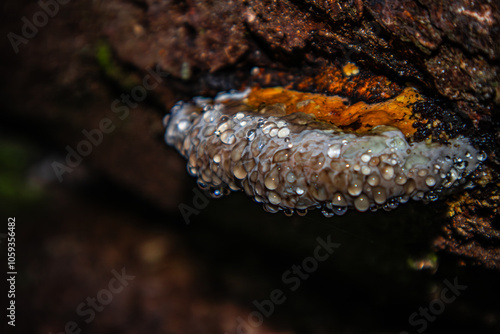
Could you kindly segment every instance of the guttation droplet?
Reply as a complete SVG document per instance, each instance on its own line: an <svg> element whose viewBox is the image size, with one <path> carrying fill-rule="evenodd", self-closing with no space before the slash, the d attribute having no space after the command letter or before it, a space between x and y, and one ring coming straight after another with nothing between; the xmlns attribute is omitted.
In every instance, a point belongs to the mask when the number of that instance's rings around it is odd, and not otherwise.
<svg viewBox="0 0 500 334"><path fill-rule="evenodd" d="M231 145L235 143L236 139L235 135L233 130L227 130L223 132L220 137L221 140L224 144Z"/></svg>
<svg viewBox="0 0 500 334"><path fill-rule="evenodd" d="M187 120L182 120L177 123L177 127L179 131L183 132L188 129L191 124L192 123Z"/></svg>
<svg viewBox="0 0 500 334"><path fill-rule="evenodd" d="M256 135L256 131L252 129L247 132L247 137L248 141L253 141L255 139Z"/></svg>

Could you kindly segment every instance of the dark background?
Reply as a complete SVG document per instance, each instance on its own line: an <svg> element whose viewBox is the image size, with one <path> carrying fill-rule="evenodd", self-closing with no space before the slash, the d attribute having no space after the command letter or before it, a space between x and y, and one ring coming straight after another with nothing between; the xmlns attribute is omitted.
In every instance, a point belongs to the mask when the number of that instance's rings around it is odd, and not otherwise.
<svg viewBox="0 0 500 334"><path fill-rule="evenodd" d="M7 217L16 217L16 328L5 325L7 333L55 333L66 332L99 333L383 333L418 332L423 323L413 327L408 318L420 309L438 301L447 281L467 286L424 330L429 333L468 331L489 333L500 332L498 272L500 255L497 174L499 83L499 5L485 1L430 2L426 1L112 1L71 1L58 5L58 10L16 53L7 37L10 31L22 36L23 16L30 21L42 8L34 1L2 2L1 94L0 131L0 191L1 233L6 233ZM286 85L314 75L326 67L339 68L348 60L361 67L358 86L382 77L393 81L387 94L393 95L408 82L416 85L433 101L427 116L442 120L460 118L461 130L488 154L485 182L473 190L427 205L415 201L390 212L363 213L349 212L344 216L325 220L318 211L304 217L265 213L259 205L240 193L212 200L186 223L178 205L194 205L196 182L187 175L183 158L163 141L162 119L176 101L254 84ZM52 163L65 161L69 147L76 148L85 138L81 131L97 129L103 118L109 118L116 127L59 182ZM281 278L285 272L314 254L317 237L341 244L294 292ZM167 75L123 120L113 110L112 103L143 83L143 78L158 67ZM105 293L114 272L123 270L135 277L90 320L77 312L80 303ZM256 308L253 302L268 299L274 289L283 290L286 300L258 327L238 327ZM358 90L344 87L329 93L346 94L354 101L362 95ZM380 95L367 93L370 103L381 99ZM461 5L472 14L456 14ZM5 238L0 241L5 255Z"/></svg>

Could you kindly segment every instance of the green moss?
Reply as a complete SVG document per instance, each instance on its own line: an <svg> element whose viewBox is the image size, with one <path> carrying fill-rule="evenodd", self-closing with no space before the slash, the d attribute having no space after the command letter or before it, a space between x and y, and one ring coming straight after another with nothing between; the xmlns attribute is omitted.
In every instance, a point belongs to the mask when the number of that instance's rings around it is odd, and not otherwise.
<svg viewBox="0 0 500 334"><path fill-rule="evenodd" d="M115 59L113 52L109 44L101 40L96 46L96 50L95 55L97 62L101 70L107 78L115 82L119 85L121 89L127 91L133 88L133 87L141 84L140 78L136 74L129 71L125 68L123 66L120 62Z"/></svg>
<svg viewBox="0 0 500 334"><path fill-rule="evenodd" d="M102 69L109 73L109 72L113 71L114 67L112 56L112 53L110 48L109 45L101 41L98 45L97 48L96 56L99 64Z"/></svg>
<svg viewBox="0 0 500 334"><path fill-rule="evenodd" d="M0 139L0 200L3 206L14 210L19 207L37 200L41 198L41 189L35 185L30 183L27 176L34 153L32 149L21 143L5 139Z"/></svg>

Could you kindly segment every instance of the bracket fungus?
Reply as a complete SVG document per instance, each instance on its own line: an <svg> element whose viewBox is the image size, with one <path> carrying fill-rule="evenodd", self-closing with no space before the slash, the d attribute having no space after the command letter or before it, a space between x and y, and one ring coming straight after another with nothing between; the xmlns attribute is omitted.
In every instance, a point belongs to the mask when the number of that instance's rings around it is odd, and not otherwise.
<svg viewBox="0 0 500 334"><path fill-rule="evenodd" d="M457 187L470 185L471 181L467 178L485 158L465 137L452 138L446 143L413 142L409 139L416 130L412 125L412 105L421 98L415 89L407 88L394 98L381 103L369 104L361 102L350 105L342 97L299 92L277 88L253 88L243 92L221 93L214 99L197 97L190 103L178 102L164 119L166 142L177 149L188 161L187 166L188 172L197 179L198 185L216 198L233 191L242 190L257 202L263 203L264 209L269 212L283 211L288 215L296 213L301 215L312 209L320 209L326 217L344 214L350 207L360 211L390 210L411 199L433 201Z"/></svg>

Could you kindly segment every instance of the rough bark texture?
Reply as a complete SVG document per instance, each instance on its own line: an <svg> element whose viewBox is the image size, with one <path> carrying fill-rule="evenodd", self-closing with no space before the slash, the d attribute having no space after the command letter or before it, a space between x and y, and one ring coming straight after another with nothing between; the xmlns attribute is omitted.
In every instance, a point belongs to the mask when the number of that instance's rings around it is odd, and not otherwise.
<svg viewBox="0 0 500 334"><path fill-rule="evenodd" d="M490 285L478 286L483 278L487 283L497 279L500 266L499 186L498 182L500 133L500 10L498 1L325 0L249 0L243 1L112 0L106 1L76 1L57 5L58 11L34 32L23 28L22 16L32 23L41 7L32 1L2 3L3 37L12 32L24 38L23 42L2 39L2 127L7 136L23 136L38 144L39 154L48 165L54 161L65 162L69 147L75 149L86 138L82 131L98 129L107 118L114 127L79 165L65 174L60 185L52 169L38 166L35 179L46 187L67 187L88 182L97 174L140 203L159 211L172 226L182 221L177 210L180 203L191 203L193 184L185 170L185 161L163 142L162 118L178 100L254 85L280 85L302 90L346 96L353 101L377 102L397 95L407 82L419 87L428 100L415 109L428 120L441 122L439 128L428 129L421 123L420 137L442 133L469 136L488 156L479 187L436 204L401 207L395 213L357 214L326 223L316 216L290 219L255 212L261 208L242 197L209 204L222 212L208 211L192 220L213 219L214 239L228 233L240 233L250 240L275 249L298 261L310 253L293 250L296 243L307 249L315 245L316 230L311 223L327 234L339 226L377 243L394 244L394 249L373 251L368 245L354 242L350 248L360 261L344 256L335 265L348 267L341 283L353 280L362 285L368 270L388 287L397 286L407 292L421 273L394 273L406 260L415 268L427 268L424 285L406 297L409 315L423 302L418 294L441 285L444 279L459 272L456 266L465 265L468 269L461 277L485 299ZM235 313L253 311L250 300L269 297L243 294L226 304L208 299L196 304L194 319L199 328L185 320L172 327L140 327L139 331L186 333L234 331ZM499 330L498 308L485 306L475 310L476 298L470 295L454 306L447 319L462 319L456 326L480 324L486 330ZM61 259L59 254L76 250L68 246L74 235L61 227L69 223L63 219L52 225L60 237L41 263L59 280L58 264L75 258ZM327 325L340 330L360 330L355 324L344 327L331 321L314 328L314 315L306 315L307 320L294 322L284 313L271 326L292 332L324 332ZM143 292L124 303L114 316L124 316L125 310L136 316L132 303L141 309L140 322L161 322L158 305L149 303L148 292ZM184 268L168 279L171 267L155 277L142 268L145 285L171 285L195 274ZM39 321L46 326L38 332L57 331L78 303L78 297L71 297L53 319ZM34 298L35 309L44 308L44 301L58 288L46 280L46 291ZM188 294L196 283L185 284L178 293L179 303L188 308L194 298ZM360 74L352 79L342 75L341 67L349 61L360 67ZM149 231L142 231L137 219L123 235L139 234L145 240L154 239ZM271 224L274 219L281 229L268 231L267 224L257 224L267 237L259 236L252 227L252 218ZM101 328L133 333L127 322L113 328L114 318ZM297 298L283 313L304 312L297 304L315 298ZM315 294L320 294L337 271L325 273ZM378 321L374 327L395 333L403 328ZM90 276L95 268L75 267L67 273L74 280L79 269ZM84 254L101 255L85 242L77 243ZM228 320L205 320L215 313L207 305L221 311ZM137 87L147 87L145 99L130 101L131 95L140 93ZM128 252L129 240L105 252ZM226 266L210 279L231 279ZM437 253L442 267L435 278L428 273L437 270L434 259ZM82 205L66 204L65 211L83 210ZM99 242L107 243L106 237L118 226L112 224ZM383 298L375 293L367 303L379 304ZM126 260L116 260L98 265L114 267ZM281 271L262 274L263 280L280 275ZM238 287L232 286L223 292L237 295ZM279 332L260 326L255 332ZM325 311L338 312L339 308L325 306ZM102 281L88 283L97 290ZM30 271L39 268L28 259ZM252 275L252 269L243 270L239 274ZM99 197L100 205L106 207L106 199ZM304 225L308 236L300 239ZM358 316L369 313L365 305ZM55 214L45 214L44 219L53 219ZM99 229L98 224L90 224L88 229ZM247 214L249 219L230 218ZM377 284L368 284L369 289L377 290ZM257 282L249 290L259 291ZM397 296L398 289L386 290ZM434 299L429 293L424 302ZM203 254L202 247L192 250ZM136 265L145 259L134 259ZM223 250L230 252L232 244Z"/></svg>

